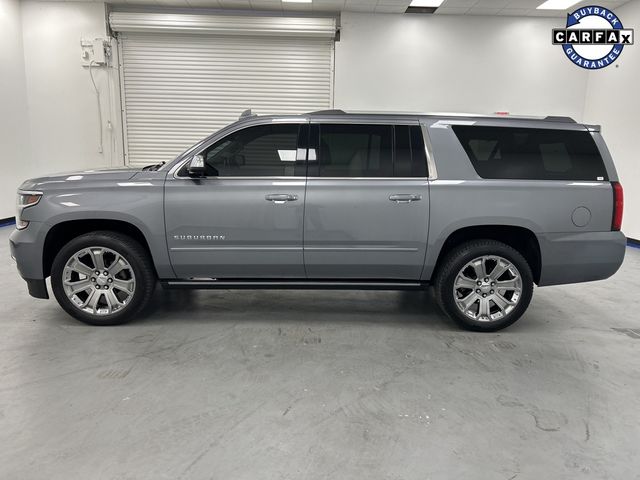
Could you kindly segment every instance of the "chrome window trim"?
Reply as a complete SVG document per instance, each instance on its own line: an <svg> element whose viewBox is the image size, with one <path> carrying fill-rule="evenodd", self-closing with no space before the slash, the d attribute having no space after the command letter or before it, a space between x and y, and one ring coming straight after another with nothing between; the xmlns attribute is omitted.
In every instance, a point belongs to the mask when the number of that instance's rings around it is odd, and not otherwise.
<svg viewBox="0 0 640 480"><path fill-rule="evenodd" d="M438 179L436 166L434 158L433 149L430 138L428 130L427 125L421 122L420 126L422 131L425 147L425 151L427 160L428 178L431 181Z"/></svg>
<svg viewBox="0 0 640 480"><path fill-rule="evenodd" d="M402 181L406 181L411 180L428 182L429 178L427 177L330 177L312 176L308 176L306 180L348 180L369 181L373 180L386 181L391 181L395 180Z"/></svg>
<svg viewBox="0 0 640 480"><path fill-rule="evenodd" d="M258 180L262 179L271 180L326 180L345 180L370 181L374 180L381 181L412 181L421 181L426 182L430 180L430 177L331 177L309 176L229 176L217 177L213 176L209 177L194 177L173 175L175 179L184 180L184 179L215 180Z"/></svg>
<svg viewBox="0 0 640 480"><path fill-rule="evenodd" d="M294 180L299 181L304 180L308 177L302 176L218 176L200 177L180 176L174 175L174 178L180 180L248 180L276 180L280 181L285 180Z"/></svg>

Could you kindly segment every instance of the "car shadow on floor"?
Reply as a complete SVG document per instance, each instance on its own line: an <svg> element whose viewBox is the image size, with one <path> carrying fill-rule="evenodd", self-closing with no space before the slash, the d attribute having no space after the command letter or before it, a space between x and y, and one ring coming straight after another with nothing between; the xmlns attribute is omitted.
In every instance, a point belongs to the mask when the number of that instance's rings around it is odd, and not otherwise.
<svg viewBox="0 0 640 480"><path fill-rule="evenodd" d="M440 311L430 290L424 291L357 291L321 290L175 290L158 287L149 306L138 319L133 321L137 324L145 323L204 322L219 319L274 321L285 322L334 322L383 323L394 324L401 323L422 324L437 329L456 329L455 325Z"/></svg>

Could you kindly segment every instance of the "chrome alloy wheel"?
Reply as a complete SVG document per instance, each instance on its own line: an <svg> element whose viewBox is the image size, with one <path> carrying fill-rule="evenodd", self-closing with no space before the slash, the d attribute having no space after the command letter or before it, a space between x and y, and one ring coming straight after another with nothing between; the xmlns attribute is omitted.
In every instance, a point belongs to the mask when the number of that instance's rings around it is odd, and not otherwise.
<svg viewBox="0 0 640 480"><path fill-rule="evenodd" d="M128 261L116 251L103 247L95 247L85 248L77 252L66 262L63 273L63 287L66 295L73 305L84 312L95 315L109 315L121 310L130 303L135 293L136 283L133 269Z"/></svg>
<svg viewBox="0 0 640 480"><path fill-rule="evenodd" d="M522 280L521 275L516 266L501 256L485 255L468 262L458 273L454 281L453 292L456 305L463 314L474 320L488 322L502 319L512 311L517 305L522 293Z"/></svg>

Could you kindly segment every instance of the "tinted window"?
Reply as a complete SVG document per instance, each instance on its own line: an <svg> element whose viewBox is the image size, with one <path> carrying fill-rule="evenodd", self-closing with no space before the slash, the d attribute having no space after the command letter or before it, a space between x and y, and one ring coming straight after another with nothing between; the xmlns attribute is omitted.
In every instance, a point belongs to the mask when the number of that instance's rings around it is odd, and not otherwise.
<svg viewBox="0 0 640 480"><path fill-rule="evenodd" d="M483 178L506 179L575 180L607 180L607 174L600 154L590 132L544 129L468 126L457 125L452 127L478 174Z"/></svg>
<svg viewBox="0 0 640 480"><path fill-rule="evenodd" d="M427 177L427 168L425 150L422 134L419 126L406 126L398 125L394 127L395 137L395 153L393 163L393 167L394 177Z"/></svg>
<svg viewBox="0 0 640 480"><path fill-rule="evenodd" d="M296 162L297 141L299 126L295 125L274 124L250 127L231 134L207 149L204 154L205 160L206 175L223 177L234 176L285 176L304 175L304 170L300 171L300 165L305 162Z"/></svg>
<svg viewBox="0 0 640 480"><path fill-rule="evenodd" d="M410 177L412 173L412 165L411 142L409 126L395 126L395 156L393 164L394 176L399 177Z"/></svg>
<svg viewBox="0 0 640 480"><path fill-rule="evenodd" d="M319 126L319 140L315 141L313 137L318 134L316 125L312 130L311 148L319 150L318 167L312 166L310 172L312 176L317 174L324 177L423 177L427 175L424 148L420 127L416 126L327 124ZM311 153L310 161L316 160Z"/></svg>
<svg viewBox="0 0 640 480"><path fill-rule="evenodd" d="M392 151L392 126L378 125L322 124L320 128L319 161L319 175L325 177L389 177L393 174Z"/></svg>
<svg viewBox="0 0 640 480"><path fill-rule="evenodd" d="M427 166L427 161L423 136L419 126L410 126L411 139L412 161L412 174L408 176L417 177L425 177L428 175Z"/></svg>

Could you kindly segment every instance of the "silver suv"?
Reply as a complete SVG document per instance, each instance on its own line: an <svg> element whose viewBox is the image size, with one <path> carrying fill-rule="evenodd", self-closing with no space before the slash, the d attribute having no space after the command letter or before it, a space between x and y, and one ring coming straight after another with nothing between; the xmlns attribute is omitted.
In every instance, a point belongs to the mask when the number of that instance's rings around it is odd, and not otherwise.
<svg viewBox="0 0 640 480"><path fill-rule="evenodd" d="M92 171L33 179L22 183L18 193L17 227L10 239L12 253L33 297L48 298L45 279L51 275L51 288L60 305L74 317L94 325L121 324L139 313L148 302L159 279L164 288L422 289L433 284L438 303L449 316L467 329L489 331L504 328L520 318L531 302L533 287L604 279L615 273L623 261L626 237L620 232L623 196L611 156L597 126L583 125L564 117L531 118L441 115L351 114L336 110L289 116L245 116L190 148L171 162L139 169Z"/></svg>

